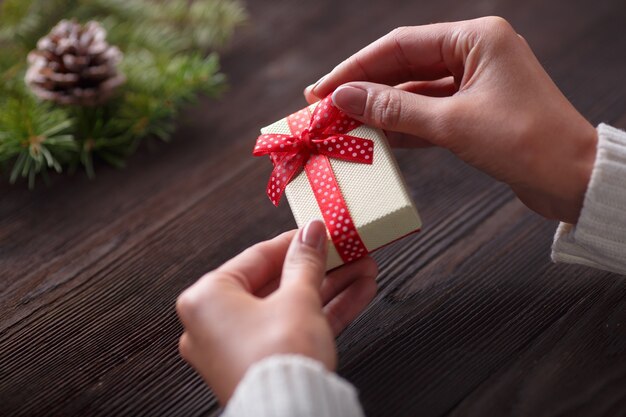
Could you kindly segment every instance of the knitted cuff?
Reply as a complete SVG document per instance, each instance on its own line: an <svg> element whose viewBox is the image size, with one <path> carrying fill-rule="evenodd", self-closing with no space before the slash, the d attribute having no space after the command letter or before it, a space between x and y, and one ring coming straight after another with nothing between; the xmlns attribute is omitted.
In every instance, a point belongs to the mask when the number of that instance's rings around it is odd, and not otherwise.
<svg viewBox="0 0 626 417"><path fill-rule="evenodd" d="M579 219L576 225L561 223L557 230L552 248L552 258L554 262L563 262L581 264L626 275L626 132L616 129L601 123L598 128L598 145L595 163Z"/></svg>
<svg viewBox="0 0 626 417"><path fill-rule="evenodd" d="M305 417L364 417L363 411L359 403L356 388L335 374L327 371L321 363L303 356L295 355L275 355L262 360L250 367L236 389L224 412L221 417L290 417L294 416Z"/></svg>

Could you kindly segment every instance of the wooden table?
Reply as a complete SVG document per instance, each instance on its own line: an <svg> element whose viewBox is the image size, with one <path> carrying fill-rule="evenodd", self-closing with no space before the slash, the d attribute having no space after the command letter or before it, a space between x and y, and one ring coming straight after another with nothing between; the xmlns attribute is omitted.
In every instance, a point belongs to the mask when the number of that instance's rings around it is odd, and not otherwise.
<svg viewBox="0 0 626 417"><path fill-rule="evenodd" d="M259 127L303 106L302 89L348 55L397 26L498 14L506 17L529 42L544 65L576 107L595 124L604 121L626 128L626 7L623 0L576 1L512 0L463 2L456 0L294 1L248 2L251 19L224 57L224 70L229 74L231 89L221 102L203 101L184 116L174 143L141 150L123 171L99 165L95 181L80 175L54 178L52 185L27 192L25 184L0 186L0 415L188 416L215 415L218 409L212 394L177 354L177 340L181 332L174 310L175 297L201 275L250 245L296 226L286 204L274 209L263 193L270 166L266 159L253 159L250 154ZM424 230L375 254L380 265L379 294L364 314L339 337L340 374L357 385L368 416L592 416L626 416L626 281L624 277L577 266L552 264L548 256L555 225L528 211L506 187L467 166L440 149L395 152L425 222Z"/></svg>

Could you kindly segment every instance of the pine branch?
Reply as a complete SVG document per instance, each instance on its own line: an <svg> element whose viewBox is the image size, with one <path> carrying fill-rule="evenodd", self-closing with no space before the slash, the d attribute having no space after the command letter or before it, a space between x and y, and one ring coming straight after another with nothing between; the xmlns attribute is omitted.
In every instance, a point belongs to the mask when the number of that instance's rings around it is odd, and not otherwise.
<svg viewBox="0 0 626 417"><path fill-rule="evenodd" d="M10 40L20 45L26 50L30 50L35 48L37 41L47 33L58 21L67 16L72 17L72 11L76 9L80 0L7 0L2 4L7 6L8 10L3 16L2 20L7 19L8 25L1 24L4 29L0 33L0 39ZM27 13L21 17L20 15L28 5ZM16 6L14 4L24 1L24 5Z"/></svg>
<svg viewBox="0 0 626 417"><path fill-rule="evenodd" d="M30 16L28 16L33 0L4 0L0 6L0 42L11 40L18 27L25 24L26 19Z"/></svg>
<svg viewBox="0 0 626 417"><path fill-rule="evenodd" d="M213 97L224 91L225 79L220 72L217 54L205 55L211 50L221 47L247 16L243 7L237 0L4 0L0 5L0 169L9 173L10 181L14 182L21 178L27 179L30 187L34 186L36 177L43 176L50 170L61 172L64 168L82 165L89 176L94 176L93 157L99 158L115 166L122 166L145 138L154 137L167 141L173 132L178 113L201 93ZM62 18L80 21L99 20L109 33L108 42L121 48L125 55L120 68L128 80L117 96L106 104L95 107L64 107L38 101L25 86L26 55L51 28Z"/></svg>
<svg viewBox="0 0 626 417"><path fill-rule="evenodd" d="M146 20L150 26L156 26L177 33L182 40L182 50L196 50L205 51L221 47L232 36L234 29L247 19L247 13L239 1L209 0L153 0L160 6L147 8Z"/></svg>
<svg viewBox="0 0 626 417"><path fill-rule="evenodd" d="M16 45L11 43L8 43L4 45L0 44L0 106L8 98L12 96L24 95L24 85L22 81L25 66L25 62L23 61L24 51Z"/></svg>
<svg viewBox="0 0 626 417"><path fill-rule="evenodd" d="M61 172L63 164L68 163L71 159L76 146L71 130L73 122L63 110L53 108L49 105L37 103L32 97L24 96L7 100L0 110L0 161L4 162L15 159L10 176L10 181L14 182L20 177L28 178L29 186L34 186L35 177L49 169Z"/></svg>

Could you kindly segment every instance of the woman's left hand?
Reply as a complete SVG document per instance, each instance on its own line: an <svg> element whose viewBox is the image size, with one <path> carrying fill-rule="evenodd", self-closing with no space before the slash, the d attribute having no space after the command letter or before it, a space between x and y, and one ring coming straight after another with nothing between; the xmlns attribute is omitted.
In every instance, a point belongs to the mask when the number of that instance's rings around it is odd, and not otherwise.
<svg viewBox="0 0 626 417"><path fill-rule="evenodd" d="M199 373L213 390L222 404L227 402L248 368L257 361L275 354L301 354L319 361L332 371L336 368L337 358L334 338L363 310L375 295L377 268L373 260L367 257L340 268L326 275L326 229L320 220L309 223L304 229L285 233L273 239L253 246L215 270L207 274L180 295L177 302L177 312L185 328L179 342L180 353Z"/></svg>

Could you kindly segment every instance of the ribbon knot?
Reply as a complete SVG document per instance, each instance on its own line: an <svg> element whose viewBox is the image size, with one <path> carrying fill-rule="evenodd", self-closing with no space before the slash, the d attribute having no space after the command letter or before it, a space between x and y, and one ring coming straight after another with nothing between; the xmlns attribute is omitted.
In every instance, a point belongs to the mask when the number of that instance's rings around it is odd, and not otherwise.
<svg viewBox="0 0 626 417"><path fill-rule="evenodd" d="M312 143L313 137L313 136L307 127L302 132L300 136L300 138L307 149L314 153L316 150L316 146L315 148L313 141Z"/></svg>
<svg viewBox="0 0 626 417"><path fill-rule="evenodd" d="M253 153L254 156L269 155L274 167L273 171L267 186L267 194L273 204L277 206L288 183L303 169L308 170L318 165L318 159L310 156L340 159L357 163L371 164L373 160L373 144L371 140L346 134L362 124L351 118L334 106L329 95L318 104L312 114L307 108L293 114L287 118L291 134L263 134L258 137Z"/></svg>

